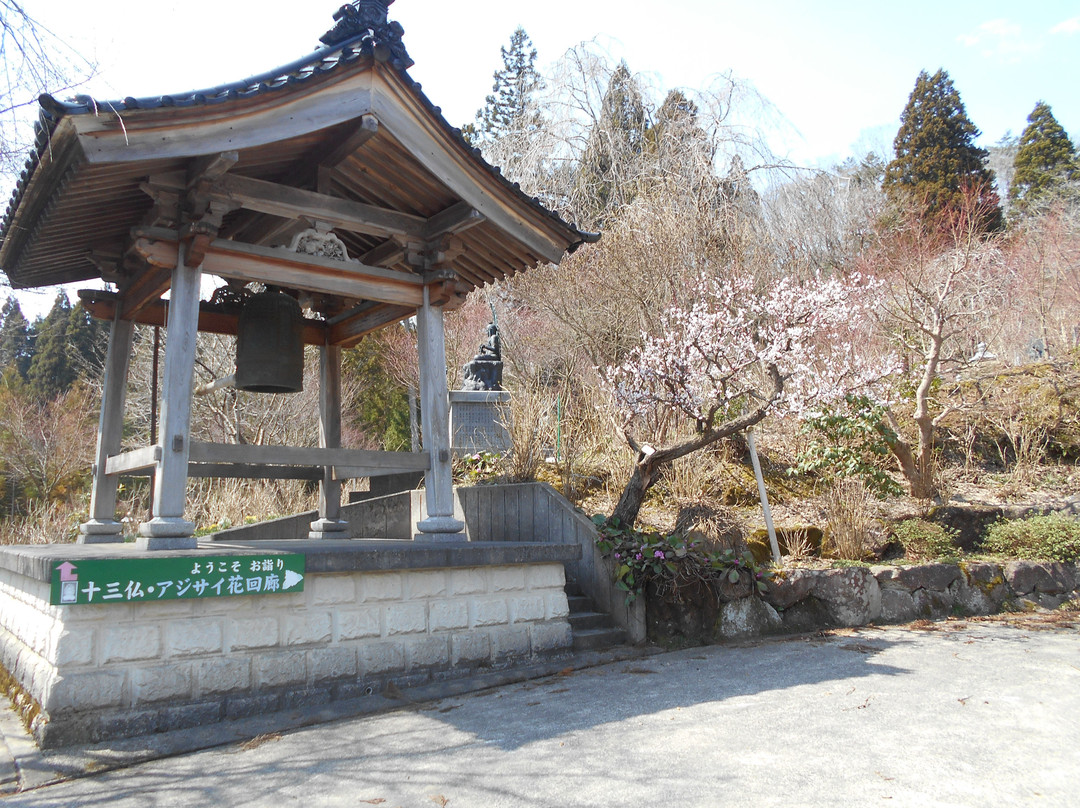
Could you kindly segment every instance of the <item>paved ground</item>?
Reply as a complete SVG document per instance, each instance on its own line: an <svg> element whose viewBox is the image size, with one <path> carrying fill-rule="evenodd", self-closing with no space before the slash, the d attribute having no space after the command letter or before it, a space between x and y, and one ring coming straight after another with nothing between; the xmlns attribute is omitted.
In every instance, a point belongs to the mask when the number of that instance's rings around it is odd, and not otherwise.
<svg viewBox="0 0 1080 808"><path fill-rule="evenodd" d="M868 629L736 647L692 649L619 662L304 729L143 764L28 791L3 799L7 806L367 806L695 806L1080 806L1080 621L1045 620L944 622L923 627Z"/></svg>

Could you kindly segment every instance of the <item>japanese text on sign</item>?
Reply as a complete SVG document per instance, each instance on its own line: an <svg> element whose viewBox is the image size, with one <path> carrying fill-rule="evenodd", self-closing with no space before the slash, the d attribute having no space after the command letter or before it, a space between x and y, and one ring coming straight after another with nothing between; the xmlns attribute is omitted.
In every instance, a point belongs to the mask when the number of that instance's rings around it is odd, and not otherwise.
<svg viewBox="0 0 1080 808"><path fill-rule="evenodd" d="M52 576L52 604L63 605L142 602L160 600L286 593L303 591L305 556L300 553L252 556L143 558L135 559L91 559L55 563Z"/></svg>

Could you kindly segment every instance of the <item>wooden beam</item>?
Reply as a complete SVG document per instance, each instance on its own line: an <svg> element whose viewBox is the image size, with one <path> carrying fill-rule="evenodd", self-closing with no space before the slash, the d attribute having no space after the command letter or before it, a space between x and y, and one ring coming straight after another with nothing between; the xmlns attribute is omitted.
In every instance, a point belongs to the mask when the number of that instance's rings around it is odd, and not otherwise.
<svg viewBox="0 0 1080 808"><path fill-rule="evenodd" d="M114 293L96 290L79 290L79 296L84 308L95 318L105 320L113 320L120 297ZM200 308L198 327L199 332L236 336L237 332L238 315L209 309L205 303ZM167 302L158 299L141 308L131 319L141 325L165 326L167 317ZM305 319L302 332L302 338L305 344L316 345L326 345L327 329L324 321Z"/></svg>
<svg viewBox="0 0 1080 808"><path fill-rule="evenodd" d="M370 250L358 258L362 263L373 266L387 266L398 263L404 259L406 252L406 247L396 239L391 238Z"/></svg>
<svg viewBox="0 0 1080 808"><path fill-rule="evenodd" d="M157 445L144 447L109 457L106 463L105 473L109 475L127 474L135 471L148 469L156 466L162 455L161 447Z"/></svg>
<svg viewBox="0 0 1080 808"><path fill-rule="evenodd" d="M313 481L323 481L325 471L323 466L277 466L257 464L202 463L189 463L188 474L189 478L227 478L250 479L291 479Z"/></svg>
<svg viewBox="0 0 1080 808"><path fill-rule="evenodd" d="M256 464L216 463L189 463L188 478L282 479L316 481L322 481L326 473L324 466L291 466ZM400 470L365 466L330 466L330 474L335 481L346 481L351 479L366 478L400 473ZM132 471L131 476L145 476L148 471Z"/></svg>
<svg viewBox="0 0 1080 808"><path fill-rule="evenodd" d="M254 217L243 232L243 237L241 241L262 246L281 246L290 244L294 236L298 233L311 228L312 223L305 219L288 220L277 217L258 214L245 211L245 215L250 215Z"/></svg>
<svg viewBox="0 0 1080 808"><path fill-rule="evenodd" d="M416 238L422 235L427 220L422 217L293 187L251 178L229 175L221 178L216 185L215 194L240 203L244 208L289 219L303 217L329 223L334 227L349 231L386 237L398 235Z"/></svg>
<svg viewBox="0 0 1080 808"><path fill-rule="evenodd" d="M388 305L379 305L364 310L333 324L329 328L328 342L346 348L355 346L364 336L385 326L404 319L412 315L416 309L411 307Z"/></svg>
<svg viewBox="0 0 1080 808"><path fill-rule="evenodd" d="M209 154L233 149L240 151L301 136L353 120L371 111L371 76L365 69L341 78L319 81L320 91L280 92L266 93L247 103L241 102L239 111L206 116L206 107L180 108L153 111L160 114L142 115L138 112L122 115L103 108L98 115L70 116L86 158L91 163L106 163L171 159ZM161 126L162 114L167 112L173 126Z"/></svg>
<svg viewBox="0 0 1080 808"><path fill-rule="evenodd" d="M138 321L139 314L146 308L160 302L160 298L170 287L172 279L172 267L151 264L138 274L121 293L121 304L120 319ZM172 257L173 266L175 265L176 255L175 250ZM161 260L168 261L167 257Z"/></svg>
<svg viewBox="0 0 1080 808"><path fill-rule="evenodd" d="M320 165L331 169L343 162L350 156L361 148L364 144L378 133L378 120L372 115L368 114L360 117L359 122L337 145L330 149L328 153L319 160Z"/></svg>
<svg viewBox="0 0 1080 808"><path fill-rule="evenodd" d="M202 268L205 273L246 281L252 281L289 288L416 307L421 305L423 280L416 275L360 264L297 254L285 249L261 247L218 239L212 242L207 251ZM176 243L138 238L135 243L135 250L152 262L176 262Z"/></svg>
<svg viewBox="0 0 1080 808"><path fill-rule="evenodd" d="M237 151L233 150L195 158L191 163L189 171L188 189L193 188L203 182L214 182L228 172L239 161L239 155Z"/></svg>
<svg viewBox="0 0 1080 808"><path fill-rule="evenodd" d="M424 239L434 239L444 235L460 233L486 221L486 217L474 208L470 203L463 201L450 206L427 220L425 226Z"/></svg>
<svg viewBox="0 0 1080 808"><path fill-rule="evenodd" d="M397 471L419 471L429 469L430 461L427 453L391 452L334 448L274 446L247 444L216 444L192 441L190 445L190 458L191 462L216 463L230 463L295 466L343 466L385 470L389 473Z"/></svg>

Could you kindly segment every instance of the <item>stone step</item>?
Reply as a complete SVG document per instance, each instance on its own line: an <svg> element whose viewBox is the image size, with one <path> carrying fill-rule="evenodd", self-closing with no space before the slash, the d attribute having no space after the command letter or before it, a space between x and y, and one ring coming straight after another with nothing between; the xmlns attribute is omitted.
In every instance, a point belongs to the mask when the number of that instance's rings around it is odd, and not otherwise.
<svg viewBox="0 0 1080 808"><path fill-rule="evenodd" d="M567 598L569 609L571 613L595 611L591 598L583 595L572 595Z"/></svg>
<svg viewBox="0 0 1080 808"><path fill-rule="evenodd" d="M573 612L569 615L568 619L572 629L576 633L582 630L596 628L612 627L610 616L603 612L591 611L586 611L582 612Z"/></svg>
<svg viewBox="0 0 1080 808"><path fill-rule="evenodd" d="M582 596L585 594L580 585L575 579L567 578L564 586L564 590L568 596Z"/></svg>
<svg viewBox="0 0 1080 808"><path fill-rule="evenodd" d="M622 629L614 628L591 628L573 632L573 647L575 651L594 650L625 643L625 633Z"/></svg>

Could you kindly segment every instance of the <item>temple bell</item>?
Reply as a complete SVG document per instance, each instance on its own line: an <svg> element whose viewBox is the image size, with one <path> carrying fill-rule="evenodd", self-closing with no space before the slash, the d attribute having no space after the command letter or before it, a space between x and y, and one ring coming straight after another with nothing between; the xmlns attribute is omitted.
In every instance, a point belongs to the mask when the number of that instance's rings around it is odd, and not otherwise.
<svg viewBox="0 0 1080 808"><path fill-rule="evenodd" d="M239 316L237 342L235 384L237 389L251 392L274 393L295 393L303 390L304 350L302 337L303 317L300 305L296 299L280 291L268 290L252 296L245 303Z"/></svg>

